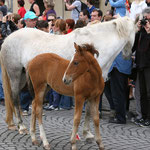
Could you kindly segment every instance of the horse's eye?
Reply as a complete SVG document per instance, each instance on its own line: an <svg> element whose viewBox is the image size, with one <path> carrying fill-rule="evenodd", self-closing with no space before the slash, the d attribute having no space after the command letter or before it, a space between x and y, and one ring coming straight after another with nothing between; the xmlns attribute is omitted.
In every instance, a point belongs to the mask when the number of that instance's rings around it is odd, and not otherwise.
<svg viewBox="0 0 150 150"><path fill-rule="evenodd" d="M75 61L74 60L74 65L78 65L80 63Z"/></svg>

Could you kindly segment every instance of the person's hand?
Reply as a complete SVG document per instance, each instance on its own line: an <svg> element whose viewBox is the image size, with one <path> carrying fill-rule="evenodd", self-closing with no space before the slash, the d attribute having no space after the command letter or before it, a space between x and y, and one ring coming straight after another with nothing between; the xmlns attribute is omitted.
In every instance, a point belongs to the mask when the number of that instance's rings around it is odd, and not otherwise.
<svg viewBox="0 0 150 150"><path fill-rule="evenodd" d="M68 0L64 0L65 4L67 1Z"/></svg>
<svg viewBox="0 0 150 150"><path fill-rule="evenodd" d="M137 30L140 31L141 27L141 23L140 19L137 23Z"/></svg>
<svg viewBox="0 0 150 150"><path fill-rule="evenodd" d="M2 18L2 22L5 23L7 22L7 15Z"/></svg>

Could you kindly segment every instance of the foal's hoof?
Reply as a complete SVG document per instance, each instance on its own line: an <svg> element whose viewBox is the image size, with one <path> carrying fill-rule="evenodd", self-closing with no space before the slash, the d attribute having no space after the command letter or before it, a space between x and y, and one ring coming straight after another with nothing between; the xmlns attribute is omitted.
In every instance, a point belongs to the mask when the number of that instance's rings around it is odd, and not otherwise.
<svg viewBox="0 0 150 150"><path fill-rule="evenodd" d="M50 145L48 144L49 145L45 145L44 148L46 150L50 150Z"/></svg>
<svg viewBox="0 0 150 150"><path fill-rule="evenodd" d="M83 131L83 135L86 141L93 141L94 139L94 135L89 131Z"/></svg>
<svg viewBox="0 0 150 150"><path fill-rule="evenodd" d="M40 143L36 140L31 142L33 143L31 144L38 146L40 146Z"/></svg>
<svg viewBox="0 0 150 150"><path fill-rule="evenodd" d="M72 144L72 150L77 150L76 144Z"/></svg>
<svg viewBox="0 0 150 150"><path fill-rule="evenodd" d="M86 135L85 139L87 143L92 143L94 140L94 135L92 134L87 134L87 137Z"/></svg>
<svg viewBox="0 0 150 150"><path fill-rule="evenodd" d="M99 150L104 150L104 146L105 145L101 144L100 143Z"/></svg>
<svg viewBox="0 0 150 150"><path fill-rule="evenodd" d="M26 129L19 129L19 134L29 134L28 130Z"/></svg>
<svg viewBox="0 0 150 150"><path fill-rule="evenodd" d="M17 126L15 125L10 125L9 124L8 129L14 131L18 130Z"/></svg>

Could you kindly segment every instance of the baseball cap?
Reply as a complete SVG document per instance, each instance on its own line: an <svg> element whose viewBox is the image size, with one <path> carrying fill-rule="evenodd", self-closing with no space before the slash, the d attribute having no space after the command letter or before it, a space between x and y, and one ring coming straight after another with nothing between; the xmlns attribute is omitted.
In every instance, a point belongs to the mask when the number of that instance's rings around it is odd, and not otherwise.
<svg viewBox="0 0 150 150"><path fill-rule="evenodd" d="M37 17L34 12L30 11L26 12L24 16L24 20L29 19L33 19L37 18Z"/></svg>

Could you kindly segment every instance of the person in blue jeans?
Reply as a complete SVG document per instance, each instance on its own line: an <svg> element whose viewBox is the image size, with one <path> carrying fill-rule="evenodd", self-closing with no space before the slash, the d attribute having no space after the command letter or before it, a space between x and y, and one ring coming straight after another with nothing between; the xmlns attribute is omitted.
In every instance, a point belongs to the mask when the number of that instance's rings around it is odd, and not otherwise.
<svg viewBox="0 0 150 150"><path fill-rule="evenodd" d="M128 75L131 74L132 61L131 59L127 60L123 59L122 54L122 52L121 51L114 61L109 71L109 77L110 77L109 81L110 81L108 85L106 83L107 89L106 86L104 91L106 96L109 101L111 109L114 109L115 111L115 116L110 118L109 123L125 124L126 122L126 103L128 95L128 89L127 91L128 83Z"/></svg>
<svg viewBox="0 0 150 150"><path fill-rule="evenodd" d="M2 76L1 67L0 70L0 104L4 105L4 94L2 84Z"/></svg>

